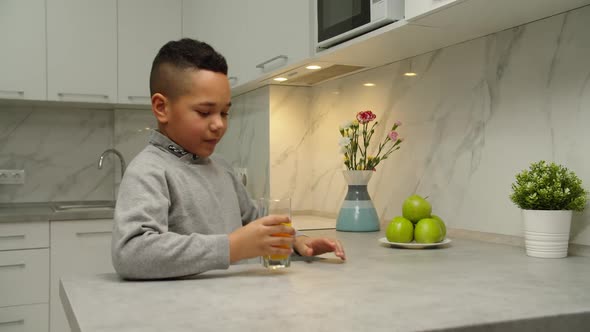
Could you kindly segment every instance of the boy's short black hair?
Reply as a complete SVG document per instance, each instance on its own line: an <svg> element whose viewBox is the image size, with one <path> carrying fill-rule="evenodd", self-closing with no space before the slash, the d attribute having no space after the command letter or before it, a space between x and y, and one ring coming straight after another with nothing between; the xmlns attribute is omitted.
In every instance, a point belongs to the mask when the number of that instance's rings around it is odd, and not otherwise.
<svg viewBox="0 0 590 332"><path fill-rule="evenodd" d="M171 41L167 43L161 48L153 61L150 76L150 94L160 93L169 98L174 99L186 92L185 78L183 71L190 69L196 70L201 69L209 70L227 75L228 68L225 58L206 43L196 40L188 38L184 38L177 41Z"/></svg>

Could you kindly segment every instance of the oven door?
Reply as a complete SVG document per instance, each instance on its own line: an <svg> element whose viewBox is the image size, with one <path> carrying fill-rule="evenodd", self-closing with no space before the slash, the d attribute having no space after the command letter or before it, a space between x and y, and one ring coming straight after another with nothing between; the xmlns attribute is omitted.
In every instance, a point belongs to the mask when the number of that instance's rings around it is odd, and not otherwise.
<svg viewBox="0 0 590 332"><path fill-rule="evenodd" d="M347 32L370 22L371 18L371 0L317 0L317 23L318 43Z"/></svg>

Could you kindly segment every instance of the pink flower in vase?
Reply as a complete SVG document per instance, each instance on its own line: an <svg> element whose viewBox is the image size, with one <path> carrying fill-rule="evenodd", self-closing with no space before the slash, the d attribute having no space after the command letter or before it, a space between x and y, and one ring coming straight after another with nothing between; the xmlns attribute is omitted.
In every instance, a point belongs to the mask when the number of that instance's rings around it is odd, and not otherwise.
<svg viewBox="0 0 590 332"><path fill-rule="evenodd" d="M359 122L359 123L364 124L373 121L375 118L376 120L376 115L371 112L373 111L368 110L364 111L358 112L356 117Z"/></svg>
<svg viewBox="0 0 590 332"><path fill-rule="evenodd" d="M391 131L388 135L389 139L392 141L396 141L398 138L398 133L395 131Z"/></svg>

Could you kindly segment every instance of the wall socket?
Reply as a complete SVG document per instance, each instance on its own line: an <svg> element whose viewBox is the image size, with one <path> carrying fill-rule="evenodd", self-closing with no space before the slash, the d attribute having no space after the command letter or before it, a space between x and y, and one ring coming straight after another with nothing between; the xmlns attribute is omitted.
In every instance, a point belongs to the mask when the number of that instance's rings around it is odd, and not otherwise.
<svg viewBox="0 0 590 332"><path fill-rule="evenodd" d="M0 184L24 184L25 182L25 171L23 170L0 170Z"/></svg>
<svg viewBox="0 0 590 332"><path fill-rule="evenodd" d="M241 181L244 186L246 186L248 181L247 178L247 168L234 168L234 171L239 180Z"/></svg>

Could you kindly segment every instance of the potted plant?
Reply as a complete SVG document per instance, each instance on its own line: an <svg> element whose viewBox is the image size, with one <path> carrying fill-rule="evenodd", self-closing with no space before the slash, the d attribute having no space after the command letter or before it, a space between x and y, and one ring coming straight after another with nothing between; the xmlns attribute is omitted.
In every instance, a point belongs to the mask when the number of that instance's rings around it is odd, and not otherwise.
<svg viewBox="0 0 590 332"><path fill-rule="evenodd" d="M573 211L582 211L586 206L588 193L582 186L582 182L574 173L563 166L543 161L539 161L531 164L529 169L523 171L516 175L516 181L512 185L512 193L509 197L515 205L522 209L526 252L528 256L546 258L561 258L567 256L571 222Z"/></svg>
<svg viewBox="0 0 590 332"><path fill-rule="evenodd" d="M367 190L367 185L377 166L380 162L388 158L391 153L399 149L403 141L396 130L401 126L401 121L395 121L385 137L370 154L370 144L379 121L374 121L376 116L371 110L357 112L354 121L348 121L340 126L339 131L341 136L339 143L345 168L343 174L348 186L348 190L338 215L336 227L337 231L362 232L380 231L380 224L378 216Z"/></svg>

